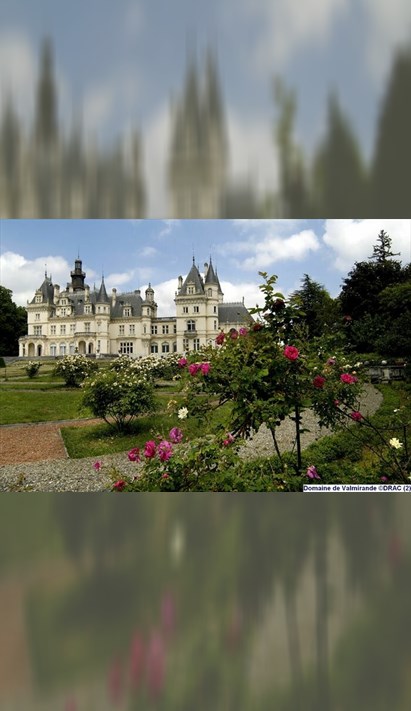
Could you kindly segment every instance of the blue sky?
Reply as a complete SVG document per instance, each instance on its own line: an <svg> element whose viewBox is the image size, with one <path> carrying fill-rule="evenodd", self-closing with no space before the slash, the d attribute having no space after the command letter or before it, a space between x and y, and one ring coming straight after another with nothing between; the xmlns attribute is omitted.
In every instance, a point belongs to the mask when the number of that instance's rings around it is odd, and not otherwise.
<svg viewBox="0 0 411 711"><path fill-rule="evenodd" d="M0 220L0 283L13 291L14 300L23 306L44 279L45 264L54 281L64 288L79 252L90 287L99 286L103 272L108 289L115 287L120 291L145 289L149 281L154 287L160 315L169 315L174 313L173 300L179 274L185 276L191 267L193 254L201 271L211 255L219 275L226 301L239 301L244 296L246 305L251 308L262 301L258 286L262 281L257 272L264 271L278 276L278 287L286 296L298 288L305 272L325 286L334 297L339 293L342 281L356 261L367 259L381 229L385 229L392 239L393 252L400 252L403 265L411 259L411 220L373 220L88 220Z"/></svg>
<svg viewBox="0 0 411 711"><path fill-rule="evenodd" d="M87 135L94 135L105 143L136 125L141 126L144 142L145 170L149 186L149 216L165 215L165 165L170 137L170 100L182 91L188 50L196 51L199 60L209 45L217 51L230 140L232 174L240 179L251 172L258 187L263 191L275 185L277 173L272 129L275 112L272 95L273 75L281 75L288 86L296 90L298 106L296 132L298 139L310 149L317 144L325 125L327 92L336 88L342 104L358 135L365 155L370 156L374 142L378 109L384 93L394 50L411 37L411 5L408 0L281 0L211 0L207 2L144 0L93 0L65 3L52 0L2 0L0 8L0 101L12 90L20 114L26 121L32 114L39 50L44 35L49 35L54 42L59 93L60 120L68 127L75 111L81 110Z"/></svg>

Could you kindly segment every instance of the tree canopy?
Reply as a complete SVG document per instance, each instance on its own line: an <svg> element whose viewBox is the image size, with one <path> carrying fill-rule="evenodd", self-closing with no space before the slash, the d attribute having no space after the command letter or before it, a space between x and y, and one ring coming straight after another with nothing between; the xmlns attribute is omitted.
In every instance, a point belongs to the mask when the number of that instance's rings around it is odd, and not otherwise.
<svg viewBox="0 0 411 711"><path fill-rule="evenodd" d="M0 285L0 356L9 356L18 355L18 339L27 333L27 315L24 308L16 305L12 299L12 291Z"/></svg>

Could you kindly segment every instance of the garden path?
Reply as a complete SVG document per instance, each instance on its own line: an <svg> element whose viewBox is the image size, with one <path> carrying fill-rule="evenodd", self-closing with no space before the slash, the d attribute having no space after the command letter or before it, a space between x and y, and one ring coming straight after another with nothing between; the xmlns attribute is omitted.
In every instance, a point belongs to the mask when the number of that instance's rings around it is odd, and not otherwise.
<svg viewBox="0 0 411 711"><path fill-rule="evenodd" d="M67 459L68 455L61 434L61 427L69 425L75 427L88 426L101 423L101 419L81 419L29 424L4 425L0 427L0 465Z"/></svg>

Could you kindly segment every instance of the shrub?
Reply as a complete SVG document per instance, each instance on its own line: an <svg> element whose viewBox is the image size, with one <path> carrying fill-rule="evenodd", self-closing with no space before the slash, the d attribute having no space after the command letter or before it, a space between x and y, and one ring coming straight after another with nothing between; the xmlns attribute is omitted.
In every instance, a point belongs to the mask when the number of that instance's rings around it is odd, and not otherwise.
<svg viewBox="0 0 411 711"><path fill-rule="evenodd" d="M25 367L25 369L26 373L29 378L33 378L37 375L41 365L41 363L33 361L29 361Z"/></svg>
<svg viewBox="0 0 411 711"><path fill-rule="evenodd" d="M137 374L124 369L119 371L111 370L101 371L96 375L86 380L83 386L84 388L83 404L90 408L95 416L103 418L108 424L112 424L110 418L112 418L118 430L124 430L128 423L138 415L154 410L154 394L152 381Z"/></svg>
<svg viewBox="0 0 411 711"><path fill-rule="evenodd" d="M54 374L62 377L64 380L67 387L79 387L85 378L98 369L97 363L83 355L70 355L62 358L55 367Z"/></svg>
<svg viewBox="0 0 411 711"><path fill-rule="evenodd" d="M0 356L0 368L6 368L6 364L3 357Z"/></svg>

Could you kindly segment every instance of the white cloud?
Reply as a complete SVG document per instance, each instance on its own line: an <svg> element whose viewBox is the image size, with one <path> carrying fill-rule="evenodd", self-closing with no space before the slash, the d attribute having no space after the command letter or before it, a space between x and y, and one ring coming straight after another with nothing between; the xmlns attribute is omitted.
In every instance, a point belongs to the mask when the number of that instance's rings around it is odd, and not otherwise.
<svg viewBox="0 0 411 711"><path fill-rule="evenodd" d="M0 256L0 270L2 283L5 287L13 290L13 300L19 305L25 306L27 301L32 299L36 290L42 283L44 279L45 265L47 265L47 273L52 275L53 282L65 287L67 280L67 275L72 268L64 258L59 256L42 256L30 261L20 254L9 251Z"/></svg>
<svg viewBox="0 0 411 711"><path fill-rule="evenodd" d="M364 261L371 255L378 233L383 229L387 232L392 240L392 252L401 252L400 260L404 264L410 261L411 253L411 220L394 220L370 219L366 220L326 220L325 225L325 230L322 238L324 242L334 253L334 267L344 273L353 267L355 261Z"/></svg>
<svg viewBox="0 0 411 711"><path fill-rule="evenodd" d="M239 220L234 222L240 232L247 237L243 241L229 242L217 247L217 251L224 256L231 257L231 261L239 268L246 270L265 270L276 262L289 260L301 261L320 248L320 243L313 230L309 229L296 232L290 235L284 234L284 230L289 230L293 223L287 226L287 221L265 220L261 221L247 220ZM237 255L245 255L241 258Z"/></svg>
<svg viewBox="0 0 411 711"><path fill-rule="evenodd" d="M148 246L139 251L139 257L144 257L148 258L156 255L160 253L158 251L155 247Z"/></svg>
<svg viewBox="0 0 411 711"><path fill-rule="evenodd" d="M180 223L180 220L174 219L168 219L162 221L164 226L162 230L160 232L158 236L159 238L167 236L172 232L173 232L175 228L179 227Z"/></svg>

